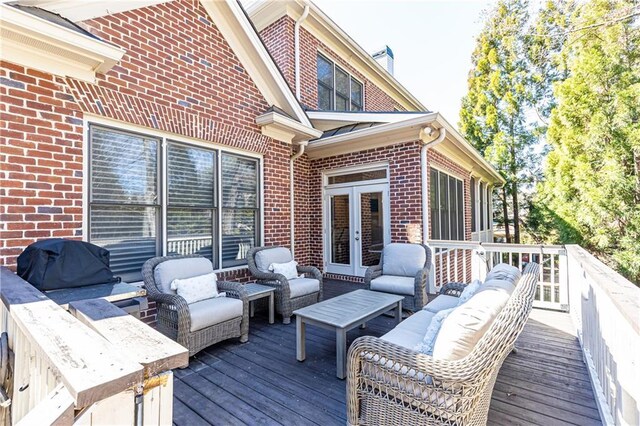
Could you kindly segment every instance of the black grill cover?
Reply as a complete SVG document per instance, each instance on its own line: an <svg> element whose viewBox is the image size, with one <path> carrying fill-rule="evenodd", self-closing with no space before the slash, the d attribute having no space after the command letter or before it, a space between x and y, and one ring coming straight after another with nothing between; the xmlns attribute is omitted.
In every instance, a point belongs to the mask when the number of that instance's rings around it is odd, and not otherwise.
<svg viewBox="0 0 640 426"><path fill-rule="evenodd" d="M28 246L19 256L17 262L17 271L19 276L41 291L69 288L98 284L120 282L119 278L115 277L109 267L109 260L110 254L108 250L86 242L57 238L38 241Z"/></svg>

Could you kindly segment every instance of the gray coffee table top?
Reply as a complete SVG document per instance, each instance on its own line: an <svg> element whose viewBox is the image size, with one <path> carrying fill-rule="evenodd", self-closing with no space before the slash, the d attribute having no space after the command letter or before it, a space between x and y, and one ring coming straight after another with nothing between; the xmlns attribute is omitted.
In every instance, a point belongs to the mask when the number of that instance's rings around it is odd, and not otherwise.
<svg viewBox="0 0 640 426"><path fill-rule="evenodd" d="M404 299L404 296L366 290L357 290L294 311L293 314L302 317L314 320L338 328L344 328L349 329L352 325L361 323L374 312L387 308L392 308L394 304Z"/></svg>

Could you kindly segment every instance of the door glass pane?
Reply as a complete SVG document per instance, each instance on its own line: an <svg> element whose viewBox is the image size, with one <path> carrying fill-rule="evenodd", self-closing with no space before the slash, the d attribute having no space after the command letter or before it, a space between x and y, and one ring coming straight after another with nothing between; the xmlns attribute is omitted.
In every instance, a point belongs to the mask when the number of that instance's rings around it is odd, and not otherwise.
<svg viewBox="0 0 640 426"><path fill-rule="evenodd" d="M362 257L362 266L366 267L379 264L380 257L384 244L384 221L382 203L383 196L382 192L374 192L372 193L362 193L360 196L360 206L361 222L360 237Z"/></svg>
<svg viewBox="0 0 640 426"><path fill-rule="evenodd" d="M349 195L339 195L331 196L331 263L350 265L350 218Z"/></svg>

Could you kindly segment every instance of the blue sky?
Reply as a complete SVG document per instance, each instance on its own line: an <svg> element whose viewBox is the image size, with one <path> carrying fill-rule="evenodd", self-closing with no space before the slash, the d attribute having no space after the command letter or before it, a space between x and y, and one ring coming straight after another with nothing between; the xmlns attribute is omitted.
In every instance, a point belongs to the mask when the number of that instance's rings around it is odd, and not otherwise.
<svg viewBox="0 0 640 426"><path fill-rule="evenodd" d="M373 52L388 44L395 54L395 77L429 109L440 112L453 125L457 127L461 99L467 91L467 76L471 66L471 56L475 43L475 38L482 29L482 11L488 8L492 3L488 1L383 1L361 0L356 1L314 0L314 2L368 52Z"/></svg>

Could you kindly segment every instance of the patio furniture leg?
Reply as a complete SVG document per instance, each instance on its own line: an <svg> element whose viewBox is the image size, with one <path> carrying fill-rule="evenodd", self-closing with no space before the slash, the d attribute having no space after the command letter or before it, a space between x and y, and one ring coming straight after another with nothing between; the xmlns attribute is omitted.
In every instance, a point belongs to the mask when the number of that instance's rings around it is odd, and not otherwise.
<svg viewBox="0 0 640 426"><path fill-rule="evenodd" d="M400 324L402 320L402 301L401 299L398 303L396 310L396 319L398 324Z"/></svg>
<svg viewBox="0 0 640 426"><path fill-rule="evenodd" d="M255 313L255 303L254 301L250 301L250 318L253 318Z"/></svg>
<svg viewBox="0 0 640 426"><path fill-rule="evenodd" d="M275 297L273 292L272 292L269 297L269 324L273 324L274 322L274 297Z"/></svg>
<svg viewBox="0 0 640 426"><path fill-rule="evenodd" d="M298 361L304 361L306 357L305 352L305 324L300 316L296 316L296 353Z"/></svg>
<svg viewBox="0 0 640 426"><path fill-rule="evenodd" d="M283 315L283 324L288 325L286 324L290 324L291 320L291 317L284 317Z"/></svg>
<svg viewBox="0 0 640 426"><path fill-rule="evenodd" d="M347 352L346 343L346 330L342 328L336 328L336 367L337 377L341 379L345 379L346 375L346 350Z"/></svg>
<svg viewBox="0 0 640 426"><path fill-rule="evenodd" d="M360 325L360 329L366 329L366 322L365 322Z"/></svg>

